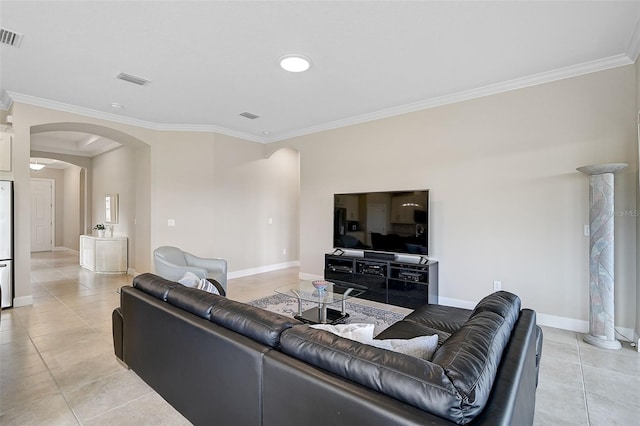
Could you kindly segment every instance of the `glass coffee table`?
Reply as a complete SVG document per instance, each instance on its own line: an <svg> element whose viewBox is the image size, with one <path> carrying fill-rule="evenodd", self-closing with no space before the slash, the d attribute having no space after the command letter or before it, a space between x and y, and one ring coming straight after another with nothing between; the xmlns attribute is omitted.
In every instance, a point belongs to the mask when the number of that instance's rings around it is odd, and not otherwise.
<svg viewBox="0 0 640 426"><path fill-rule="evenodd" d="M298 314L293 317L305 323L318 324L337 324L342 322L350 316L345 310L345 304L346 300L352 297L356 297L364 293L364 290L336 284L328 281L325 289L319 289L313 286L313 281L300 281L299 283L290 285L275 289L276 292L297 299L298 303ZM317 307L303 311L302 301L317 303ZM341 303L341 310L331 309L326 306L335 303Z"/></svg>

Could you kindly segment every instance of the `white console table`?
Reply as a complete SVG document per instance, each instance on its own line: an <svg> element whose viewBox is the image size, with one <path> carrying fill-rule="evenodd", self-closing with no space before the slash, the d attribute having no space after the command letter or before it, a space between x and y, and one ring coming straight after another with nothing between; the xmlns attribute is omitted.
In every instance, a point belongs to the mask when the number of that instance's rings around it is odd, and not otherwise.
<svg viewBox="0 0 640 426"><path fill-rule="evenodd" d="M97 273L112 274L121 274L127 272L127 237L118 236L110 237L96 237L88 235L80 235L80 266Z"/></svg>

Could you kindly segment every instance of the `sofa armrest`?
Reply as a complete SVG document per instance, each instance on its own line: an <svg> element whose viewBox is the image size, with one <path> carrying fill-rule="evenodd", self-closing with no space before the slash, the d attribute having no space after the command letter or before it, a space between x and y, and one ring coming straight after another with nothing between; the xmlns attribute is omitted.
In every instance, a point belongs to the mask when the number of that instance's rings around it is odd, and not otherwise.
<svg viewBox="0 0 640 426"><path fill-rule="evenodd" d="M209 258L202 258L186 252L184 254L186 262L189 266L204 270L205 275L200 278L214 278L221 284L223 288L226 288L227 282L227 261L223 259L217 258L213 259Z"/></svg>

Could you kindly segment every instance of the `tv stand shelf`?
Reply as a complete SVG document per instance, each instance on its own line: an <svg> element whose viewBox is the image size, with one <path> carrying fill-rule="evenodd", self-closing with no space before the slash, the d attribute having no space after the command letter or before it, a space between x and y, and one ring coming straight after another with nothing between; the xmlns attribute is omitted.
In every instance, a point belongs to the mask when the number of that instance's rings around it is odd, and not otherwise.
<svg viewBox="0 0 640 426"><path fill-rule="evenodd" d="M333 253L325 255L325 267L324 274L326 280L351 284L366 291L360 298L414 309L427 303L432 304L438 304L438 261L424 261L424 258L405 261L378 259Z"/></svg>

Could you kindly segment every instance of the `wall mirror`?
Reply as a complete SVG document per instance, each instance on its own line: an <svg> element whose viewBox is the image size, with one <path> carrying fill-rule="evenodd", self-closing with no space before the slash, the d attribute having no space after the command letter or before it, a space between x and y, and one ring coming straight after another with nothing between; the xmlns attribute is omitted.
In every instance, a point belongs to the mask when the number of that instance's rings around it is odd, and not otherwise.
<svg viewBox="0 0 640 426"><path fill-rule="evenodd" d="M105 197L105 223L110 224L118 224L118 194L107 194Z"/></svg>

